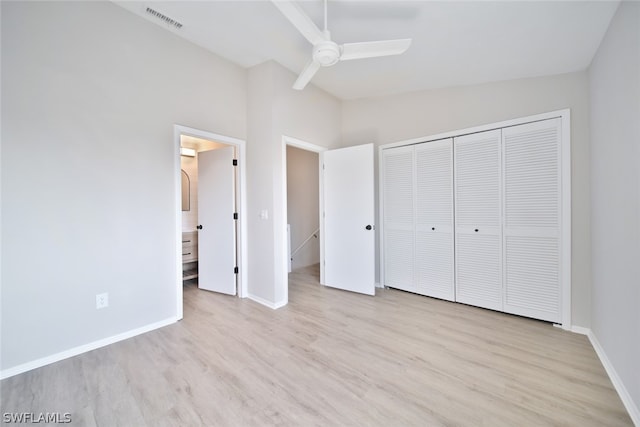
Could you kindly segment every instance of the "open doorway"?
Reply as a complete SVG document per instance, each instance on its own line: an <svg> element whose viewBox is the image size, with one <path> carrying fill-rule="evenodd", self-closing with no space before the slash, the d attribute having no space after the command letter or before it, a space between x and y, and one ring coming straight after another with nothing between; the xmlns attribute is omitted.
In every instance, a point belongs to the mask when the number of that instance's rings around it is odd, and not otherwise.
<svg viewBox="0 0 640 427"><path fill-rule="evenodd" d="M236 196L236 150L234 146L187 135L180 135L182 181L182 269L184 286L233 295L237 293L236 267L237 253L237 230L235 217L237 213Z"/></svg>
<svg viewBox="0 0 640 427"><path fill-rule="evenodd" d="M330 287L375 296L374 176L373 172L374 150L373 144L366 144L329 150L284 135L282 139L283 177L283 212L287 213L287 147L292 146L319 153L319 166L320 256L320 284ZM282 282L285 292L285 304L289 301L288 250L287 220L286 215L282 215L283 220L280 226L282 241L280 248L282 255Z"/></svg>
<svg viewBox="0 0 640 427"><path fill-rule="evenodd" d="M177 198L176 232L177 242L177 286L178 318L182 318L184 286L246 297L246 271L242 260L246 259L245 222L242 208L245 204L244 193L244 141L177 125L175 131L177 151L176 156L176 174L179 178L176 188Z"/></svg>
<svg viewBox="0 0 640 427"><path fill-rule="evenodd" d="M299 273L318 283L322 283L323 271L322 261L324 256L323 252L322 193L321 185L320 155L326 148L286 136L282 136L285 184L284 211L286 215L284 227L287 245L286 251L287 267L286 271L290 273ZM288 284L286 288L287 302L289 291Z"/></svg>
<svg viewBox="0 0 640 427"><path fill-rule="evenodd" d="M287 145L287 221L289 240L289 273L295 272L304 269L316 275L319 283L320 244L319 175L319 154L293 146Z"/></svg>

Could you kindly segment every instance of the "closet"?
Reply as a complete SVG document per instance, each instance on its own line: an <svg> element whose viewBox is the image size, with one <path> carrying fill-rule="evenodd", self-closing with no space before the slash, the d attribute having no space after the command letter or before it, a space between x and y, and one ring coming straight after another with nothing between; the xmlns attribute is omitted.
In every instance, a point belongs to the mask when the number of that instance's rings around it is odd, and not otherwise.
<svg viewBox="0 0 640 427"><path fill-rule="evenodd" d="M563 129L561 116L534 120L521 119L483 128L450 133L444 138L380 147L382 241L382 285L428 296L558 323L563 323L563 290L568 289L570 275L568 258L570 241L563 241L563 227L570 227L566 215L563 222L563 197L569 201L569 186L562 183Z"/></svg>
<svg viewBox="0 0 640 427"><path fill-rule="evenodd" d="M454 263L452 170L453 150L452 138L426 144L412 145L384 151L384 229L386 286L453 301L454 297Z"/></svg>

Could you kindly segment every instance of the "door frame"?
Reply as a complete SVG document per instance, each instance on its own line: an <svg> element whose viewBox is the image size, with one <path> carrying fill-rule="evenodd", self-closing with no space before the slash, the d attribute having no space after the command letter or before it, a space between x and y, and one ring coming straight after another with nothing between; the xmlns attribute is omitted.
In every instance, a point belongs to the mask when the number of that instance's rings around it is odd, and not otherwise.
<svg viewBox="0 0 640 427"><path fill-rule="evenodd" d="M284 304L288 303L289 288L288 283L288 259L287 236L287 226L288 220L287 216L288 208L287 175L287 146L291 146L313 152L318 153L319 169L319 210L320 262L320 283L324 285L324 222L322 214L324 210L324 195L323 191L324 185L323 180L322 167L323 159L322 154L327 148L288 136L282 135L281 143L282 155L282 174L283 178L282 183L282 209L283 215L277 231L282 237L282 244L280 250L282 256L283 264L282 269L283 275L280 282L284 285Z"/></svg>
<svg viewBox="0 0 640 427"><path fill-rule="evenodd" d="M246 172L244 167L246 156L246 141L236 138L210 132L203 130L175 124L174 129L174 187L175 203L176 275L176 316L178 321L183 318L183 291L182 268L182 226L180 140L181 135L190 136L230 145L235 147L238 160L236 179L236 200L239 217L237 227L236 249L238 266L237 293L240 298L245 298L247 294L247 258L248 248L247 244L246 189Z"/></svg>

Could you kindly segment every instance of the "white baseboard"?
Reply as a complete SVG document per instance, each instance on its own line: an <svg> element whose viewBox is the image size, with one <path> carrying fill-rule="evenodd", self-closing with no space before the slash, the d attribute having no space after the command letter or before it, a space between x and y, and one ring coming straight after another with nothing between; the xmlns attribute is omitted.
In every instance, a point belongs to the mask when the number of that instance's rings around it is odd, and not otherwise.
<svg viewBox="0 0 640 427"><path fill-rule="evenodd" d="M287 301L272 302L260 297L250 294L249 293L248 298L260 304L275 310L287 305Z"/></svg>
<svg viewBox="0 0 640 427"><path fill-rule="evenodd" d="M587 335L591 334L591 330L589 328L578 326L572 325L570 329L570 331L578 334Z"/></svg>
<svg viewBox="0 0 640 427"><path fill-rule="evenodd" d="M277 303L273 304L273 309L278 309L287 305L288 303L288 301L281 301L279 302L275 302Z"/></svg>
<svg viewBox="0 0 640 427"><path fill-rule="evenodd" d="M586 334L595 350L608 375L620 397L632 420L636 426L640 426L640 411L638 407L627 390L624 384L618 375L615 369L608 358L603 348L597 339L595 335L590 329L577 327L581 329L586 329L587 333Z"/></svg>
<svg viewBox="0 0 640 427"><path fill-rule="evenodd" d="M41 367L103 347L163 327L177 322L177 318L173 317L164 320L99 340L73 348L48 356L22 364L0 371L0 379L4 379Z"/></svg>

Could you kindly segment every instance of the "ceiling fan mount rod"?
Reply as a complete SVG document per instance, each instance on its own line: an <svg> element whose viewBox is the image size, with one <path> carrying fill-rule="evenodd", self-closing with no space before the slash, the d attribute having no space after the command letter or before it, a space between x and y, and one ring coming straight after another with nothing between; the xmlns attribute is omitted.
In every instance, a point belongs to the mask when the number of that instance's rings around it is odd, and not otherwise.
<svg viewBox="0 0 640 427"><path fill-rule="evenodd" d="M324 32L327 33L328 33L327 15L327 0L324 0Z"/></svg>

